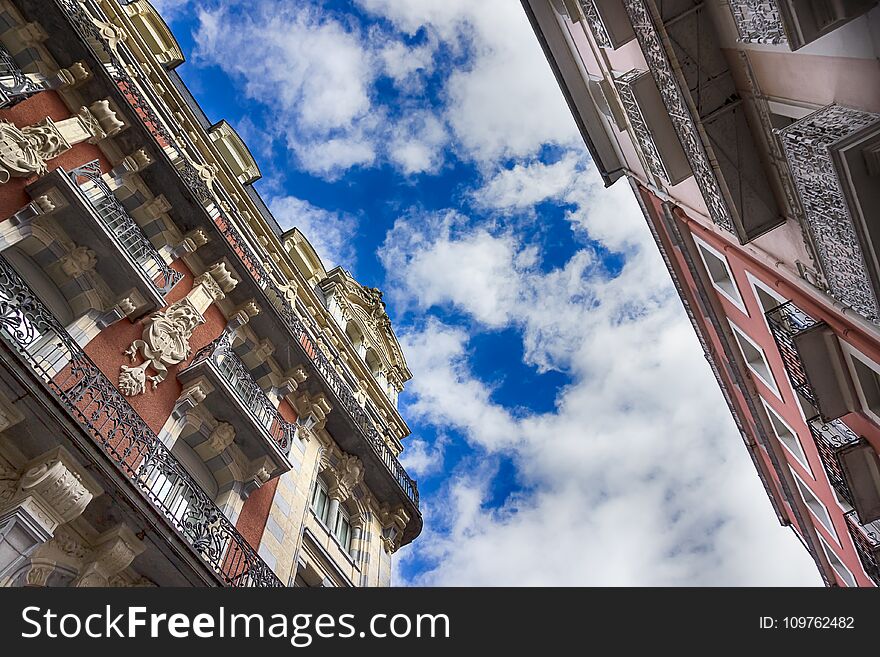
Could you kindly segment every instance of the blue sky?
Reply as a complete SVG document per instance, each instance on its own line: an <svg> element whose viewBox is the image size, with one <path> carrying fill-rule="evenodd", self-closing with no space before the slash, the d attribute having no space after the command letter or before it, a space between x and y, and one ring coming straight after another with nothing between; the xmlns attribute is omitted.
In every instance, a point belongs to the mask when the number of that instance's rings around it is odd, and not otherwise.
<svg viewBox="0 0 880 657"><path fill-rule="evenodd" d="M412 430L402 461L419 481L426 524L420 539L397 554L397 584L516 585L819 584L813 565L790 531L779 527L625 182L604 190L518 0L277 0L156 2L177 35L188 59L178 70L212 120L227 119L249 144L265 176L256 185L283 226L301 228L329 266L342 263L365 285L381 287L414 376L400 402Z"/></svg>

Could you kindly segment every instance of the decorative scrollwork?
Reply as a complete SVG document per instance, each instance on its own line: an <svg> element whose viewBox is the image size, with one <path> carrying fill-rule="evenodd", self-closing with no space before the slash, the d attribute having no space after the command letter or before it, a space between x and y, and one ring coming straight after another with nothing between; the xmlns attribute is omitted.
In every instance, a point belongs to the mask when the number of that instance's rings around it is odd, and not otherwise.
<svg viewBox="0 0 880 657"><path fill-rule="evenodd" d="M0 336L18 356L43 382L81 426L103 449L124 476L137 486L223 582L231 586L261 586L278 587L284 585L241 535L112 383L91 360L6 260L0 256Z"/></svg>
<svg viewBox="0 0 880 657"><path fill-rule="evenodd" d="M7 50L0 44L0 109L12 106L36 93L44 90L45 86L23 73Z"/></svg>
<svg viewBox="0 0 880 657"><path fill-rule="evenodd" d="M644 0L623 0L639 44L660 92L663 101L684 150L713 222L729 232L735 232L730 212L694 121L689 107L665 50L650 12Z"/></svg>
<svg viewBox="0 0 880 657"><path fill-rule="evenodd" d="M191 194L201 203L213 224L257 286L265 296L267 304L286 326L293 342L309 357L323 384L341 402L333 406L344 409L363 438L385 465L390 475L407 497L418 507L419 497L416 483L407 473L358 402L351 388L322 351L316 347L316 342L297 314L278 282L283 276L273 276L263 258L259 258L235 226L248 225L221 184L208 186L202 173L199 150L189 144L187 135L181 130L173 134L172 121L164 122L153 107L161 107L164 103L158 99L152 104L146 100L146 95L153 93L148 87L139 85L128 71L136 71L138 80L149 79L134 56L129 53L124 42L108 44L93 20L92 15L100 22L106 22L106 17L95 0L55 0L74 28L91 48L100 48L95 56L103 65L104 72L112 79L133 110L138 114L160 149L168 155Z"/></svg>
<svg viewBox="0 0 880 657"><path fill-rule="evenodd" d="M880 115L831 104L778 131L804 212L804 217L829 291L833 296L873 321L880 321L880 311L852 214L847 201L829 148L859 131L872 128L880 122Z"/></svg>

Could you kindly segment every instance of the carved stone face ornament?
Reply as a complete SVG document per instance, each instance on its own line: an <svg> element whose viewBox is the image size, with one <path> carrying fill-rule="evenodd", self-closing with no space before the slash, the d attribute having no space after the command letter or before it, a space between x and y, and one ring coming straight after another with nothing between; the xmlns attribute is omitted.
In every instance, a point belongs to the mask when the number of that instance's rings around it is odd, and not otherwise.
<svg viewBox="0 0 880 657"><path fill-rule="evenodd" d="M119 378L119 389L125 395L130 396L145 393L147 377L154 388L166 378L168 366L179 364L188 358L190 354L189 340L194 329L206 321L186 299L182 299L167 308L154 314L149 320L140 340L134 341L125 353L134 363L140 355L145 361L134 367L122 366ZM157 374L148 377L145 371L151 367Z"/></svg>

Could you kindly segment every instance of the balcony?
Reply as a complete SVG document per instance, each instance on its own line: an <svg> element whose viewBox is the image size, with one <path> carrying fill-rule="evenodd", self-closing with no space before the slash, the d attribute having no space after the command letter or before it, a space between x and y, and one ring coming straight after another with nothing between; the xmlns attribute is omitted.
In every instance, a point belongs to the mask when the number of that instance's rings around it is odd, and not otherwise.
<svg viewBox="0 0 880 657"><path fill-rule="evenodd" d="M274 405L253 378L251 373L232 347L232 332L226 331L219 337L198 351L189 365L178 373L178 379L185 385L204 375L214 388L214 392L208 394L202 404L216 419L230 424L235 430L235 442L250 461L268 457L274 465L274 470L268 474L273 477L292 469L287 457L296 433L295 425L285 420Z"/></svg>
<svg viewBox="0 0 880 657"><path fill-rule="evenodd" d="M808 422L825 470L830 482L840 497L845 500L853 507L859 519L865 524L880 519L880 458L871 445L839 420L823 424L819 418L814 418Z"/></svg>
<svg viewBox="0 0 880 657"><path fill-rule="evenodd" d="M120 476L157 510L168 526L210 570L219 584L238 587L279 587L283 584L149 427L112 383L82 350L9 263L0 256L0 338L26 370L41 382L47 394L55 398L85 434L95 441Z"/></svg>
<svg viewBox="0 0 880 657"><path fill-rule="evenodd" d="M653 78L648 72L634 69L615 79L615 83L626 115L649 171L654 175L673 185L678 183L692 175L690 167L672 123L664 107L659 91Z"/></svg>
<svg viewBox="0 0 880 657"><path fill-rule="evenodd" d="M817 414L807 421L829 480L839 495L854 507L864 522L880 519L880 457L868 441L860 437L838 418L853 411L856 407L837 338L825 323L817 321L790 301L767 312L767 319L792 386L800 397L806 415Z"/></svg>
<svg viewBox="0 0 880 657"><path fill-rule="evenodd" d="M844 361L837 337L827 324L816 320L790 301L768 311L766 316L787 373L797 393L814 408L823 421L831 421L855 410L857 406L847 368Z"/></svg>
<svg viewBox="0 0 880 657"><path fill-rule="evenodd" d="M796 50L810 43L870 10L876 4L875 0L728 0L741 42L767 44L786 44L792 50Z"/></svg>
<svg viewBox="0 0 880 657"><path fill-rule="evenodd" d="M831 104L791 124L778 132L804 213L805 229L817 255L818 264L830 294L872 321L880 321L880 305L877 300L880 287L880 228L874 218L880 210L880 187L877 177L880 172L880 115Z"/></svg>
<svg viewBox="0 0 880 657"><path fill-rule="evenodd" d="M60 201L53 215L75 245L88 248L96 254L95 269L116 296L127 296L132 287L138 291L144 302L137 315L165 305L164 296L181 279L182 274L170 267L102 178L96 161L69 172L59 168L37 179L25 188L33 199L46 195Z"/></svg>
<svg viewBox="0 0 880 657"><path fill-rule="evenodd" d="M72 26L67 36L48 44L66 59L73 57L85 58L95 73L90 80L104 95L112 95L134 126L122 138L134 141L135 137L149 139L158 163L140 173L146 182L170 195L178 194L181 204L190 203L195 210L177 218L182 228L191 229L208 223L221 239L211 240L202 248L208 258L230 257L246 280L234 292L246 302L245 294L255 295L260 306L266 310L251 320L251 326L259 335L272 335L281 329L288 337L283 366L291 367L304 362L311 374L305 385L325 391L333 410L327 418L326 427L342 449L359 457L365 464L364 481L377 499L392 506L402 505L410 519L400 545L410 542L420 533L422 524L417 487L359 404L354 393L301 319L301 314L308 311L294 307L295 300L288 294L286 277L265 254L261 257L253 239L239 228L248 225L248 220L238 211L237 203L220 183L212 183L205 158L167 108L167 104L146 81L152 79L123 41L111 47L95 27L93 19L106 23L109 19L95 0L53 0L50 11L57 12ZM42 0L22 0L31 13L50 10ZM141 142L127 144L132 151L145 145ZM223 248L222 254L210 250Z"/></svg>
<svg viewBox="0 0 880 657"><path fill-rule="evenodd" d="M601 47L615 49L632 40L635 36L624 6L622 0L580 0L581 11L588 26L597 44Z"/></svg>
<svg viewBox="0 0 880 657"><path fill-rule="evenodd" d="M746 243L782 224L785 220L766 175L745 107L738 92L707 5L699 0L678 0L656 3L645 0L623 0L641 49L705 202L711 220L720 227L736 235L741 243Z"/></svg>
<svg viewBox="0 0 880 657"><path fill-rule="evenodd" d="M10 107L39 92L43 91L46 87L41 76L23 73L13 58L4 47L0 44L0 109Z"/></svg>
<svg viewBox="0 0 880 657"><path fill-rule="evenodd" d="M880 529L873 523L866 525L860 523L854 512L850 512L845 516L848 528L855 548L866 574L871 578L876 585L880 587Z"/></svg>

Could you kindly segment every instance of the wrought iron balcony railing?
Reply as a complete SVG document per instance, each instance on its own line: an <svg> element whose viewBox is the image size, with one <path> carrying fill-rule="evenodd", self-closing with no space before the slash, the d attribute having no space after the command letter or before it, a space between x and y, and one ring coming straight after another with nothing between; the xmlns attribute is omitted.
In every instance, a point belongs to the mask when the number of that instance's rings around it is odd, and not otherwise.
<svg viewBox="0 0 880 657"><path fill-rule="evenodd" d="M877 522L862 526L854 510L845 515L850 535L864 570L877 586L880 586L880 563L877 558L880 554L880 528L877 527Z"/></svg>
<svg viewBox="0 0 880 657"><path fill-rule="evenodd" d="M284 585L192 477L111 382L85 353L8 262L0 256L0 337L16 355L43 383L85 432L97 442L122 474L162 515L225 585L240 587L279 587Z"/></svg>
<svg viewBox="0 0 880 657"><path fill-rule="evenodd" d="M209 363L219 374L239 400L253 422L265 436L287 455L292 445L292 440L296 433L295 425L285 420L260 387L254 380L249 370L232 348L232 332L225 331L222 335L198 351L188 367L195 367L202 363Z"/></svg>
<svg viewBox="0 0 880 657"><path fill-rule="evenodd" d="M0 108L10 107L35 94L45 89L44 85L36 81L34 77L23 73L7 50L0 44Z"/></svg>
<svg viewBox="0 0 880 657"><path fill-rule="evenodd" d="M635 134L636 140L651 173L668 182L672 181L665 165L654 138L640 107L634 91L631 85L638 79L651 73L634 69L617 78L615 82L622 105Z"/></svg>
<svg viewBox="0 0 880 657"><path fill-rule="evenodd" d="M818 410L819 402L808 377L799 353L795 344L795 338L798 334L815 326L819 323L809 315L792 302L788 302L766 312L766 316L772 334L775 340L785 368L793 386L800 395Z"/></svg>
<svg viewBox="0 0 880 657"><path fill-rule="evenodd" d="M98 162L94 161L69 172L71 177L86 200L93 208L109 235L136 264L153 284L157 292L163 296L169 292L183 275L168 265L103 179Z"/></svg>
<svg viewBox="0 0 880 657"><path fill-rule="evenodd" d="M145 98L156 94L148 85L141 86L134 80L150 80L137 59L121 41L111 48L91 17L106 24L108 20L96 0L55 0L83 42L95 52L94 56L119 89L126 101L139 116L157 144L169 157L189 191L204 207L215 227L264 296L267 304L285 325L294 342L304 351L325 387L339 401L334 406L347 414L365 442L385 465L390 476L417 509L419 500L416 483L407 473L356 399L352 390L321 349L296 312L278 282L284 279L268 258L264 261L237 227L247 225L236 208L236 203L219 184L209 185L202 174L203 158L184 130L170 117L165 121L157 112L166 104L158 96L152 104ZM137 72L134 78L129 71Z"/></svg>
<svg viewBox="0 0 880 657"><path fill-rule="evenodd" d="M814 417L807 422L829 481L839 496L853 506L855 504L852 493L847 483L839 457L840 450L857 445L864 440L840 420L834 420L824 424L819 417Z"/></svg>
<svg viewBox="0 0 880 657"><path fill-rule="evenodd" d="M782 15L778 3L774 0L728 0L730 7L739 35L739 41L747 43L776 44L787 44L788 40Z"/></svg>
<svg viewBox="0 0 880 657"><path fill-rule="evenodd" d="M803 210L807 231L812 242L830 294L850 306L870 320L880 320L880 309L856 225L830 149L854 134L880 123L880 115L874 114L837 105L830 105L811 114L778 131Z"/></svg>
<svg viewBox="0 0 880 657"><path fill-rule="evenodd" d="M643 54L654 78L665 106L685 153L712 220L715 224L732 233L736 232L732 217L715 171L709 158L706 147L699 132L686 97L668 56L646 0L622 0Z"/></svg>

